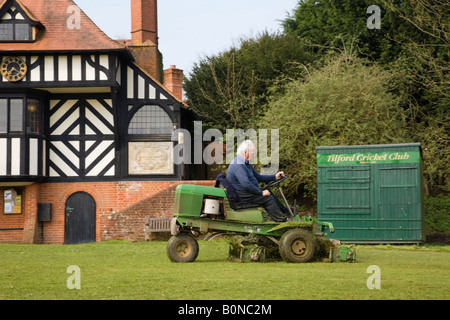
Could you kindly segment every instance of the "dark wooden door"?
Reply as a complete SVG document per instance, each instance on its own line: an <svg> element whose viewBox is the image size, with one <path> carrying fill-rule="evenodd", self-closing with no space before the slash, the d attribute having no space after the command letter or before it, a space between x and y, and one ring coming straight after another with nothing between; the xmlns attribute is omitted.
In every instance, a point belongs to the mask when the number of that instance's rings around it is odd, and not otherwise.
<svg viewBox="0 0 450 320"><path fill-rule="evenodd" d="M65 244L74 244L94 242L96 241L96 204L94 198L90 195L84 192L78 192L71 195L66 202L65 213Z"/></svg>

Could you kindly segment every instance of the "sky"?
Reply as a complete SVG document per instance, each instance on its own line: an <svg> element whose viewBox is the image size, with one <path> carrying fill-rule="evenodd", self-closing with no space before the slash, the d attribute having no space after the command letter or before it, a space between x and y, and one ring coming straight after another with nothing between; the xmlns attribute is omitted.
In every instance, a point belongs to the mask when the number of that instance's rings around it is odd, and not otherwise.
<svg viewBox="0 0 450 320"><path fill-rule="evenodd" d="M241 38L254 36L263 31L276 32L282 30L280 21L285 19L289 13L292 13L299 0L159 0L158 5L159 48L163 56L164 70L175 64L188 77L194 64L207 55L214 55L228 49ZM130 0L73 0L77 5L90 17L97 26L113 39L131 39L131 17Z"/></svg>

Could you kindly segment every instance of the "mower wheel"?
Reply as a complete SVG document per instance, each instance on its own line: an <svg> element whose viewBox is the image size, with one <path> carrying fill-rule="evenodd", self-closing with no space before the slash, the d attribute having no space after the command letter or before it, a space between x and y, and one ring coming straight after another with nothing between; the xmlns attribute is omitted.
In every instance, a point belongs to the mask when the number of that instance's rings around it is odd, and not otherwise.
<svg viewBox="0 0 450 320"><path fill-rule="evenodd" d="M299 229L292 229L283 234L280 240L279 246L279 250L280 254L284 261L288 262L297 263L304 263L310 261L314 257L316 249L315 243L313 235L309 232L305 230Z"/></svg>
<svg viewBox="0 0 450 320"><path fill-rule="evenodd" d="M197 257L199 252L199 248L198 243L196 239L190 235L186 233L182 233L171 237L168 242L166 249L167 254L169 258L172 262L177 262L186 263L195 261Z"/></svg>

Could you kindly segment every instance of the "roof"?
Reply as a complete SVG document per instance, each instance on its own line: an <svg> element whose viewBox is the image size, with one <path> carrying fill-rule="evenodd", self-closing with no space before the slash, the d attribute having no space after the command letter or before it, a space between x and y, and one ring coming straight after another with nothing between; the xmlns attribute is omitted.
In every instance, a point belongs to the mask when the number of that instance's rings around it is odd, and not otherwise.
<svg viewBox="0 0 450 320"><path fill-rule="evenodd" d="M38 22L43 27L39 31L35 42L6 42L0 43L0 51L61 51L98 50L125 50L126 46L110 38L71 0L14 0L28 16L32 21ZM5 5L7 5L13 0L0 0L0 9Z"/></svg>
<svg viewBox="0 0 450 320"><path fill-rule="evenodd" d="M316 146L316 150L341 149L344 148L360 149L375 148L404 148L402 147L420 148L422 144L418 143L401 143L399 144L383 144L363 145L347 145L327 146Z"/></svg>

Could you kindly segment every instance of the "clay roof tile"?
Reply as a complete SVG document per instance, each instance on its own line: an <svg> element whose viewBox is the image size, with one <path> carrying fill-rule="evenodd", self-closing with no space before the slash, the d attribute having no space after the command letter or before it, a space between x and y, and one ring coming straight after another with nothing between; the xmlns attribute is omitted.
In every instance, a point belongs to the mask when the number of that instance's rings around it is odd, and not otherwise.
<svg viewBox="0 0 450 320"><path fill-rule="evenodd" d="M39 22L43 27L37 34L36 42L6 42L0 43L0 51L61 51L98 50L126 50L124 45L110 38L71 0L14 0L21 7L31 20ZM4 5L8 5L10 0L2 0L0 3L0 10Z"/></svg>

